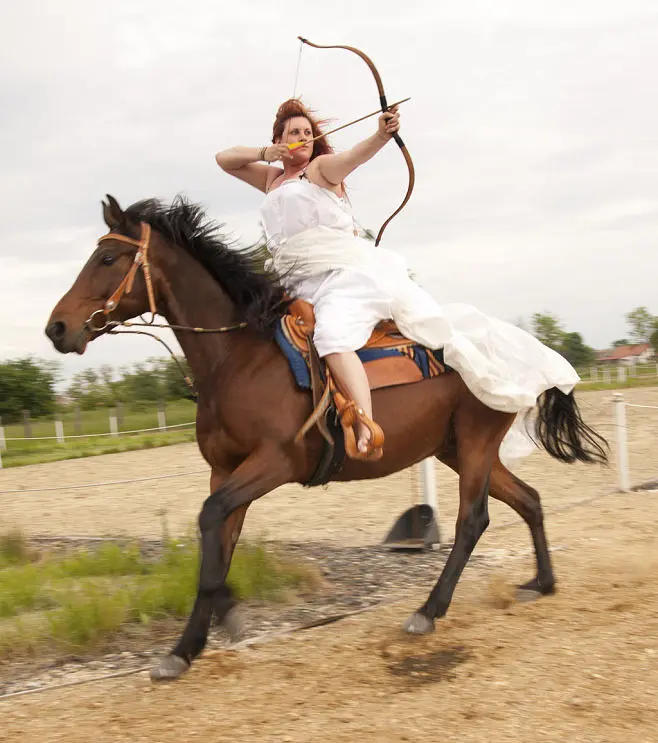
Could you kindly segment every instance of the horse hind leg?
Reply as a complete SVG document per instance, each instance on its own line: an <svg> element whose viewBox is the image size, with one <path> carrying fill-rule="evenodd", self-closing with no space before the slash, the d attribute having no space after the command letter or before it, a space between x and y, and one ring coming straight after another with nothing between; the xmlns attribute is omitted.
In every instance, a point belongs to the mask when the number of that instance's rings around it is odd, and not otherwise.
<svg viewBox="0 0 658 743"><path fill-rule="evenodd" d="M535 549L537 569L536 577L518 587L518 599L526 600L555 593L555 579L545 531L543 513L539 494L536 490L514 475L497 459L492 469L490 485L490 495L500 501L505 503L518 513L529 527Z"/></svg>
<svg viewBox="0 0 658 743"><path fill-rule="evenodd" d="M486 408L473 400L473 404L467 406L455 416L454 433L454 443L450 447L451 466L459 473L459 494L460 502L453 547L437 582L424 605L408 619L404 626L406 631L417 635L433 631L435 619L443 616L447 612L458 581L479 539L489 525L488 502L491 469L501 440L509 425L507 417Z"/></svg>
<svg viewBox="0 0 658 743"><path fill-rule="evenodd" d="M414 634L425 634L434 630L434 620L445 615L448 609L458 581L479 539L489 524L488 506L489 474L488 469L484 466L475 471L460 475L460 504L455 539L451 552L438 580L424 605L408 619L404 625L405 631Z"/></svg>

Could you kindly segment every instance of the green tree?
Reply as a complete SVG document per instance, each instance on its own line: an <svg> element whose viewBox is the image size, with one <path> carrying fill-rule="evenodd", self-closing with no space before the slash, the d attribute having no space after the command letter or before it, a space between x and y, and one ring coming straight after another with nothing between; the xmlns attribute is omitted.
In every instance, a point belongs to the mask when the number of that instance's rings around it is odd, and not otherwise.
<svg viewBox="0 0 658 743"><path fill-rule="evenodd" d="M559 352L566 334L559 321L555 316L549 313L534 313L532 317L532 330L535 337L547 346Z"/></svg>
<svg viewBox="0 0 658 743"><path fill-rule="evenodd" d="M186 398L190 396L191 392L178 365L172 357L163 364L162 370L164 390L166 399L172 400ZM185 357L176 357L186 375L191 378L191 374Z"/></svg>
<svg viewBox="0 0 658 743"><path fill-rule="evenodd" d="M57 374L57 366L51 363L27 357L21 359L11 360L0 364L0 414L6 423L20 419L23 409L29 409L31 416L35 417L51 415L55 411L56 403L55 385Z"/></svg>
<svg viewBox="0 0 658 743"><path fill-rule="evenodd" d="M132 372L125 372L118 384L116 390L120 399L126 402L155 402L163 397L163 391L162 376L159 369L151 361L146 364L136 364Z"/></svg>
<svg viewBox="0 0 658 743"><path fill-rule="evenodd" d="M615 348L631 345L631 341L628 339L625 338L616 340L612 343L612 347Z"/></svg>
<svg viewBox="0 0 658 743"><path fill-rule="evenodd" d="M654 325L654 329L650 337L649 341L654 351L654 355L658 353L658 322Z"/></svg>
<svg viewBox="0 0 658 743"><path fill-rule="evenodd" d="M588 365L595 361L596 357L596 352L590 347L585 344L580 333L574 332L564 334L560 348L556 349L575 367L583 367Z"/></svg>
<svg viewBox="0 0 658 743"><path fill-rule="evenodd" d="M656 328L657 318L650 313L645 306L638 307L626 314L626 319L631 331L631 337L634 343L647 343Z"/></svg>
<svg viewBox="0 0 658 743"><path fill-rule="evenodd" d="M105 406L113 404L115 396L114 391L106 382L104 375L106 376L106 369L100 372L90 368L81 371L75 374L67 391L68 396L84 410L89 410L94 409L100 406Z"/></svg>

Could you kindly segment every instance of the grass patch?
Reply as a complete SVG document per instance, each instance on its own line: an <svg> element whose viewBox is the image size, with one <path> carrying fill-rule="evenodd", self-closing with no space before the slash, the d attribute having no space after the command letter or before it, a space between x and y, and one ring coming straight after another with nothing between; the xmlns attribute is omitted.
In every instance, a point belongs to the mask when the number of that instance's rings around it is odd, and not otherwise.
<svg viewBox="0 0 658 743"><path fill-rule="evenodd" d="M194 428L179 430L175 429L155 435L151 434L134 434L117 437L112 436L87 439L67 439L63 445L52 441L21 442L19 446L14 442L8 442L8 450L2 454L4 468L79 458L159 447L195 441L196 437Z"/></svg>
<svg viewBox="0 0 658 743"><path fill-rule="evenodd" d="M17 533L0 538L0 545L12 545L7 551L11 558L0 552L4 562L0 564L0 657L33 652L38 648L44 648L56 654L94 650L103 646L108 640L133 626L149 627L155 620L178 620L188 616L195 598L199 563L196 540L181 543L170 539L158 557L145 557L137 545L104 544L96 549L78 551L64 555L39 555L31 552L23 539ZM227 582L241 599L288 600L294 592L311 590L319 585L320 579L313 568L291 563L261 544L241 544L236 550Z"/></svg>
<svg viewBox="0 0 658 743"><path fill-rule="evenodd" d="M622 382L614 379L609 383L605 383L601 381L593 382L582 382L577 385L577 391L588 391L605 390L610 391L641 387L654 387L658 386L658 377L649 375L629 378Z"/></svg>

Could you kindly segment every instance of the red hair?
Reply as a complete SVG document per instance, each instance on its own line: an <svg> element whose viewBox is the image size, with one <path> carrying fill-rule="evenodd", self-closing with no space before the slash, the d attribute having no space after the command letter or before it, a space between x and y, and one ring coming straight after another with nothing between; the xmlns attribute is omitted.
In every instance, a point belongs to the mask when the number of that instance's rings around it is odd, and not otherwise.
<svg viewBox="0 0 658 743"><path fill-rule="evenodd" d="M313 137L321 137L313 142L313 151L311 156L311 160L320 155L329 154L333 154L333 149L324 136L322 136L322 131L321 127L328 123L328 120L319 120L314 117L312 111L304 106L300 98L293 98L282 103L277 111L273 127L272 142L282 139L286 123L290 119L301 116L307 118L311 125Z"/></svg>

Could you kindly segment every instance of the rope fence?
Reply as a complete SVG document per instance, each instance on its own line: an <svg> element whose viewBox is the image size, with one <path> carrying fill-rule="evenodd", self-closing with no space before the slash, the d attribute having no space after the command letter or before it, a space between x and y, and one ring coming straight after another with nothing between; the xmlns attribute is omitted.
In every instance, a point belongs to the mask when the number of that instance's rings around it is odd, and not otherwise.
<svg viewBox="0 0 658 743"><path fill-rule="evenodd" d="M81 484L72 484L61 486L29 489L25 488L5 490L0 491L0 495L13 494L34 493L64 491L118 485L174 478L206 473L207 475L209 470L195 470L178 473L174 473L163 475L129 479L106 481Z"/></svg>
<svg viewBox="0 0 658 743"><path fill-rule="evenodd" d="M31 423L29 419L29 411L24 411L26 436L7 436L0 417L0 470L3 466L2 453L8 451L8 444L15 444L20 445L27 442L54 441L63 446L67 440L93 439L97 438L112 437L149 433L167 433L177 430L195 426L195 421L190 421L167 425L164 405L159 405L157 410L158 426L124 430L119 429L120 422L116 408L110 409L108 417L109 431L89 433L65 434L63 421L57 418L50 423L54 425L55 435L31 436Z"/></svg>
<svg viewBox="0 0 658 743"><path fill-rule="evenodd" d="M2 434L0 436L0 441L29 441L52 440L62 441L66 439L72 439L111 436L116 436L157 431L162 432L172 429L196 425L194 421L182 423L148 428L136 429L121 431L114 431L84 434L76 434L35 437L7 437ZM0 449L3 448L0 444Z"/></svg>
<svg viewBox="0 0 658 743"><path fill-rule="evenodd" d="M628 448L627 409L658 410L658 406L625 402L622 392L615 392L612 396L614 412L614 421L608 424L602 422L599 426L612 426L615 430L616 455L618 472L618 484L620 492L628 492L632 490ZM187 476L202 473L206 470L195 470L186 472L140 478L31 489L0 490L0 495L39 492L48 492L72 490L126 484ZM435 513L437 512L436 489L433 461L431 458L419 463L420 485L424 503L431 506ZM68 438L80 438L140 433L145 432L164 432L168 430L192 426L194 422L188 422L162 427L130 430L126 431L75 435ZM38 440L55 440L59 437L36 437L32 438L4 437L4 432L0 426L0 452L7 447L5 441ZM2 468L2 459L0 453L0 468Z"/></svg>

